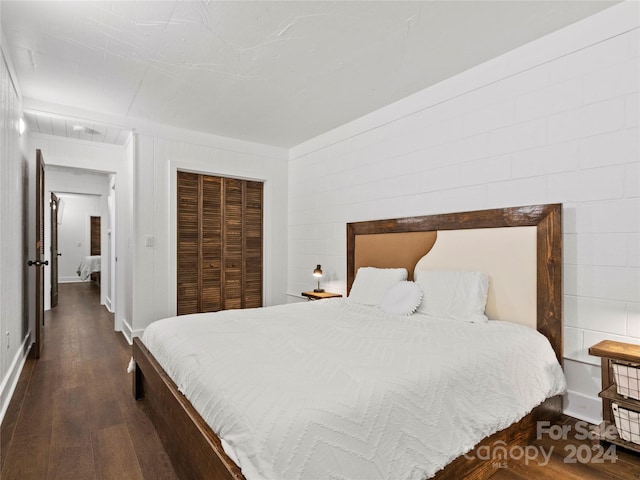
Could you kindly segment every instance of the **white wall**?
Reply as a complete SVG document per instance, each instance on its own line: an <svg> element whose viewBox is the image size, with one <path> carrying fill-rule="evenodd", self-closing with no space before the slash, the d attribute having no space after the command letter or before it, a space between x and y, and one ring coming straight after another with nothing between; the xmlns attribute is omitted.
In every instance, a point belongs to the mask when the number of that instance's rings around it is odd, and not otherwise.
<svg viewBox="0 0 640 480"><path fill-rule="evenodd" d="M26 134L20 135L18 129L18 122L22 112L21 98L19 90L13 79L11 60L2 47L4 38L0 43L0 227L0 422L3 418L31 343L29 336L30 329L27 320L26 292L28 277L26 273L27 249L27 241L25 229L27 201L26 196L28 190L25 151L25 142Z"/></svg>
<svg viewBox="0 0 640 480"><path fill-rule="evenodd" d="M315 284L311 272L319 262L325 273L323 284L327 290L346 293L346 222L543 203L563 202L564 256L564 357L570 392L564 407L568 414L595 422L601 415L598 393L600 386L599 359L587 355L587 347L604 338L640 343L640 225L639 94L639 3L631 2L616 6L298 146L292 149L289 171L289 251L288 290L292 301Z"/></svg>
<svg viewBox="0 0 640 480"><path fill-rule="evenodd" d="M133 269L134 219L133 179L135 158L135 135L131 135L130 139L125 145L123 158L124 158L125 173L118 175L116 186L117 237L116 248L117 261L116 266L117 277L116 294L116 312L122 312L121 316L116 315L117 330L122 331L126 338L131 342L130 335L130 326L133 322ZM121 211L126 211L126 222L120 215ZM126 198L122 194L124 188L126 192ZM123 175L126 180L126 185L122 181ZM124 281L119 280L124 277Z"/></svg>
<svg viewBox="0 0 640 480"><path fill-rule="evenodd" d="M141 134L135 136L134 205L134 234L133 259L134 263L132 323L124 326L124 333L129 338L140 335L149 323L155 320L176 314L176 172L180 170L264 181L264 305L284 303L286 299L287 225L287 150L228 139L186 132L180 133L176 131L168 138L163 135ZM153 246L146 246L147 236L153 241Z"/></svg>

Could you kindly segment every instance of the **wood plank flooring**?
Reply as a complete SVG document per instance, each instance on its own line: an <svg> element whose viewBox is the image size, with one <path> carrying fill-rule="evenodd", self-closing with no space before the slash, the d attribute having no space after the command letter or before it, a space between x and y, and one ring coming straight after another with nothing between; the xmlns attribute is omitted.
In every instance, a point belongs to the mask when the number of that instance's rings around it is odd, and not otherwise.
<svg viewBox="0 0 640 480"><path fill-rule="evenodd" d="M60 304L46 315L46 342L41 360L28 360L0 430L0 479L5 480L79 480L124 479L173 480L177 477L151 423L142 407L131 395L131 379L126 369L130 356L130 347L119 333L113 332L113 318L99 302L99 288L92 283L60 284ZM539 451L552 452L548 464L511 458L504 462L497 462L491 480L538 479L542 480L575 479L640 480L640 456L617 449L615 462L566 463L573 448L591 449L590 441L575 439L575 420L565 416L563 424L572 428L568 438L556 440L545 434L531 445Z"/></svg>
<svg viewBox="0 0 640 480"><path fill-rule="evenodd" d="M588 424L566 416L558 424L567 431L566 435L551 433L545 428L540 437L529 445L529 460L512 458L520 456L517 450L505 462L497 462L491 480L580 480L640 480L640 455L622 448L603 443L602 448L592 445L591 441L585 438ZM543 453L548 457L548 463L544 458Z"/></svg>
<svg viewBox="0 0 640 480"><path fill-rule="evenodd" d="M177 478L157 435L142 406L133 399L131 392L131 376L125 371L132 351L121 334L113 332L113 316L99 302L99 287L93 283L60 284L60 298L58 306L47 313L45 319L46 331L44 351L40 359L27 361L1 428L0 444L1 478L5 480L47 480L136 479L173 480Z"/></svg>

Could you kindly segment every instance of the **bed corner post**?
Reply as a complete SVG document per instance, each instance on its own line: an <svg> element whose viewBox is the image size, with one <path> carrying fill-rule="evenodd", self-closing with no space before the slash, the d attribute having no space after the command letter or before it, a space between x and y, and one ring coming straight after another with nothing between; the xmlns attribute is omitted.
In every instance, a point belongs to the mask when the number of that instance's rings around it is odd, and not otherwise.
<svg viewBox="0 0 640 480"><path fill-rule="evenodd" d="M137 338L134 338L133 345L133 350L134 368L132 374L132 392L135 400L141 400L144 396L143 381L143 377L142 372L136 360L139 356L139 347L138 343Z"/></svg>
<svg viewBox="0 0 640 480"><path fill-rule="evenodd" d="M543 206L537 226L538 236L537 254L538 258L538 330L548 338L556 354L558 362L563 366L562 321L563 309L562 274L563 264L562 249L563 245L562 230L562 204L552 204Z"/></svg>
<svg viewBox="0 0 640 480"><path fill-rule="evenodd" d="M353 223L347 223L347 290L347 294L349 294L352 285L355 278L355 266L354 268L355 260L355 228Z"/></svg>

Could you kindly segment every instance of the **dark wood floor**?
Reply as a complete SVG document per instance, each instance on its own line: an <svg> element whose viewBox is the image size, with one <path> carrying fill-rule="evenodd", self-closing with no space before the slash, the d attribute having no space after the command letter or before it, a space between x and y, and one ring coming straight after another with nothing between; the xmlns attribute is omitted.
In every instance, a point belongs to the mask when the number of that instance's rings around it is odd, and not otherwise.
<svg viewBox="0 0 640 480"><path fill-rule="evenodd" d="M131 393L131 380L126 368L130 355L130 348L121 335L113 332L113 317L100 305L98 288L91 283L60 285L60 304L46 315L46 344L41 360L27 362L1 428L0 447L0 479L5 480L48 480L59 479L80 480L103 479L150 480L177 479L168 458L142 406L133 400ZM531 445L538 453L537 460L513 459L519 455L515 450L505 462L496 462L492 480L533 479L547 480L568 479L605 479L640 480L640 457L617 448L615 463L607 459L602 462L571 463L571 452L581 447L582 459L592 444L587 440L575 440L571 434L567 440L553 440L546 434ZM562 422L572 427L572 433L578 433L574 420L567 417ZM548 464L544 465L541 453L552 452Z"/></svg>
<svg viewBox="0 0 640 480"><path fill-rule="evenodd" d="M564 426L568 433L565 438L556 439L555 432L551 434L545 429L538 439L528 446L530 460L523 459L515 460L511 458L503 462L495 462L495 473L491 476L491 480L576 480L580 479L591 480L640 480L640 456L622 448L603 443L602 446L593 445L589 439L585 439L588 424L565 416L559 425ZM510 457L519 457L519 451L515 449Z"/></svg>
<svg viewBox="0 0 640 480"><path fill-rule="evenodd" d="M28 359L2 425L0 443L2 480L31 480L152 479L156 480L177 478L153 427L142 408L131 396L131 377L126 371L131 352L122 335L113 331L113 317L99 302L99 288L93 283L60 284L60 301L56 308L48 312L45 318L45 341L43 354L38 361Z"/></svg>

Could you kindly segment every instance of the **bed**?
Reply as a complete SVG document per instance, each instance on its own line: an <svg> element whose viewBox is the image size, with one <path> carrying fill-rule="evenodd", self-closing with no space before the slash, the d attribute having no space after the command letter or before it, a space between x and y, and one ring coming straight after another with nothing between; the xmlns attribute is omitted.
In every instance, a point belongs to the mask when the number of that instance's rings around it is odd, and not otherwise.
<svg viewBox="0 0 640 480"><path fill-rule="evenodd" d="M92 273L97 273L101 271L101 255L91 255L83 258L78 267L77 272L78 276L84 281L88 280Z"/></svg>
<svg viewBox="0 0 640 480"><path fill-rule="evenodd" d="M359 267L404 267L412 274L417 263L425 270L488 270L493 282L485 310L491 319L516 320L534 327L548 340L550 355L561 362L561 205L541 205L533 206L347 224L347 287L351 292ZM180 478L245 478L237 463L244 463L247 475L255 476L244 459L231 460L238 455L228 444L237 441L237 430L223 431L224 445L202 416L215 420L221 400L211 401L210 409L196 408L181 392L190 390L183 374L175 372L170 360L172 355L191 357L182 346L194 341L181 339L181 319L167 319L172 326L165 334L181 353L165 354L152 337L146 338L156 351L157 359L140 339L134 339L134 395L145 403ZM349 337L345 324L354 325L368 316L367 307L351 304L346 300L323 300L312 304L271 307L254 311L250 321L239 319L247 312L237 311L216 313L219 322L195 315L195 328L210 328L216 322L224 335L237 333L223 330L238 325L250 331L259 331L262 325L276 325L265 330L278 345L287 345L293 329L314 331L316 341L332 346ZM513 412L511 420L495 419L494 430L485 431L477 444L463 445L457 458L447 458L443 469L442 458L424 469L415 471L405 478L421 478L435 474L436 478L481 478L492 469L491 462L468 449L503 442L512 445L528 442L535 433L535 421L542 419L552 420L561 413L560 396L539 399L524 411ZM421 347L413 316L400 319L383 316L367 331L372 338L414 343L413 355L401 359L401 363L414 358ZM501 341L491 346L494 333L480 338L470 326L456 324L454 332L450 321L440 333L429 333L427 337L454 336L468 351L475 343L488 345L490 351L497 350ZM421 415L421 406L435 406L445 410L453 402L439 395L439 388L430 393L409 394L413 417ZM290 377L288 373L279 378L258 374L265 365L257 365L250 383L258 383L265 396L276 395ZM226 366L216 373L216 367L196 368L192 365L187 376L213 373L223 378L222 385L242 392L243 382ZM272 420L272 430L280 440L298 436L284 415L290 408L283 401L284 410L276 415L281 421ZM248 357L261 355L266 343L256 338L251 340L239 354ZM329 387L321 386L307 402L323 413L322 428L332 429L325 419L329 414L316 402ZM359 419L354 427L371 431L369 416L350 412L346 417ZM365 460L357 467L362 475L334 473L336 478L369 478L368 465ZM336 382L352 382L363 372L345 368L344 373L335 377ZM287 320L287 314L299 310L312 314L304 321ZM465 422L452 431L463 430L472 417L458 418L448 413L440 419ZM298 339L288 343L305 354L297 358L302 359L317 348L313 344L305 351ZM316 437L320 443L335 443L335 432L326 439L313 431L303 442ZM336 353L332 373L349 362ZM383 375L388 358L381 354L369 357L386 359L374 366ZM430 348L432 358L451 356L447 351ZM394 447L383 442L375 455L382 456ZM224 352L224 345L219 345L221 365L234 351ZM308 478L304 473L308 459L303 459L303 466L293 478ZM277 444L279 449L302 450L283 441ZM522 328L503 322L494 322L510 331ZM289 369L309 367L302 362L292 361ZM255 406L252 394L247 394L247 410ZM418 451L416 442L416 458L428 458L428 453ZM308 379L300 395L312 390ZM437 442L454 441L443 433ZM367 348L376 348L376 342L368 338ZM323 331L333 332L333 338L322 338ZM513 282L512 275L522 276L523 282ZM312 372L310 379L327 378ZM393 478L389 469L381 477ZM274 452L274 458L282 458L281 451ZM425 420L436 414L430 410ZM271 472L267 479L281 474ZM328 454L334 457L339 448ZM391 451L389 459L398 457ZM448 378L444 374L439 385ZM560 384L553 393L560 393Z"/></svg>

